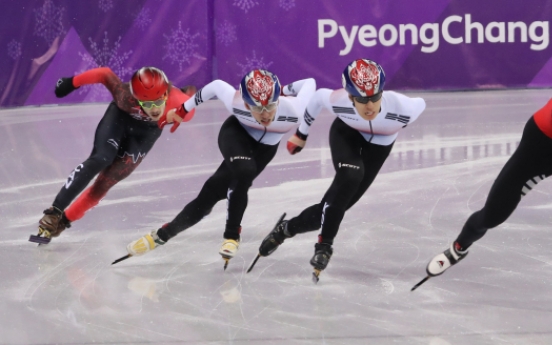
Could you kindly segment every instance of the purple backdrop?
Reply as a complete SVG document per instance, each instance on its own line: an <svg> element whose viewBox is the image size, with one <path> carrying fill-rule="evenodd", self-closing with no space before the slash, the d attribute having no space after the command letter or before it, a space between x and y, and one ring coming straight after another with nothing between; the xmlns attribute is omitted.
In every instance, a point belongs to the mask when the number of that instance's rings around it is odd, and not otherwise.
<svg viewBox="0 0 552 345"><path fill-rule="evenodd" d="M531 0L531 6L519 6L519 1L489 0L418 0L370 1L368 5L357 0L316 2L316 7L311 0L277 0L271 1L249 0L78 0L0 0L4 13L0 28L0 46L5 51L0 56L0 106L109 101L110 97L102 86L86 86L60 101L53 94L53 88L58 77L72 75L97 66L110 66L123 80L127 81L134 70L145 65L153 65L163 69L176 85L194 84L199 87L218 77L235 85L248 70L261 67L274 71L284 83L301 78L315 77L319 87L340 88L340 74L347 63L359 57L371 58L381 63L387 73L387 89L457 89L552 87L552 53L549 21L552 16L552 2L545 0Z"/></svg>

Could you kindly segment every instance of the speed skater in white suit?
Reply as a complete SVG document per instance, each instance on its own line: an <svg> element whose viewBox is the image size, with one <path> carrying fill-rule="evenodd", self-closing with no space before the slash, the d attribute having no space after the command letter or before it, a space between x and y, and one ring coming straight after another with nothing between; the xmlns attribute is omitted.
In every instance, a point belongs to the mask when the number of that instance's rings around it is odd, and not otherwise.
<svg viewBox="0 0 552 345"><path fill-rule="evenodd" d="M324 89L317 90L307 107L297 132L288 142L288 149L291 154L297 153L305 144L311 126L322 109L327 109L337 117L330 128L329 140L333 163L336 173L332 183L320 202L305 209L296 217L285 221L283 216L259 246L259 254L251 266L250 271L259 257L271 255L284 240L297 234L322 229L315 247L314 254L310 262L314 269L313 279L317 283L320 272L326 268L333 253L332 246L345 212L359 200L372 183L389 154L400 130L415 121L425 109L425 101L421 98L411 98L393 91L384 91L385 74L381 66L372 60L358 59L348 65L342 75L343 89L336 90Z"/></svg>
<svg viewBox="0 0 552 345"><path fill-rule="evenodd" d="M225 261L225 268L231 258L235 256L240 244L241 223L248 201L248 191L253 181L274 157L283 135L295 127L316 90L316 82L312 78L296 81L282 88L277 76L266 70L257 69L247 73L241 81L239 91L222 80L215 80L201 89L178 109L169 112L166 117L160 119L160 126L173 122L172 132L187 114L206 100L216 97L224 103L226 109L231 115L222 125L218 138L219 147L224 159L217 170L205 183L198 196L187 204L173 221L127 245L128 256L135 256L147 253L198 222L209 213L218 201L227 199L227 218L223 235L224 240L219 252Z"/></svg>

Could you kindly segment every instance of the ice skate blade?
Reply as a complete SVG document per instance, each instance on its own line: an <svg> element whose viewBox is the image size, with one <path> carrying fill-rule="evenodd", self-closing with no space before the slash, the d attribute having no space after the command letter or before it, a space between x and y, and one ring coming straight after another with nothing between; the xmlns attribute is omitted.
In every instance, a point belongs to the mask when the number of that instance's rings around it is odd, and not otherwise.
<svg viewBox="0 0 552 345"><path fill-rule="evenodd" d="M39 245L43 244L47 244L50 243L51 239L52 238L37 236L39 235L30 235L29 242L38 243Z"/></svg>
<svg viewBox="0 0 552 345"><path fill-rule="evenodd" d="M131 255L129 254L126 255L120 258L115 260L116 261L113 261L111 265L113 265L127 259L131 257Z"/></svg>
<svg viewBox="0 0 552 345"><path fill-rule="evenodd" d="M316 285L319 281L319 276L321 272L321 270L315 269L314 270L314 271L312 275L312 280Z"/></svg>
<svg viewBox="0 0 552 345"><path fill-rule="evenodd" d="M253 268L258 260L261 256L261 254L258 254L257 256L252 263L246 273L249 273Z"/></svg>
<svg viewBox="0 0 552 345"><path fill-rule="evenodd" d="M414 291L415 290L430 278L429 274L428 276L427 276L418 283L411 288L411 291Z"/></svg>

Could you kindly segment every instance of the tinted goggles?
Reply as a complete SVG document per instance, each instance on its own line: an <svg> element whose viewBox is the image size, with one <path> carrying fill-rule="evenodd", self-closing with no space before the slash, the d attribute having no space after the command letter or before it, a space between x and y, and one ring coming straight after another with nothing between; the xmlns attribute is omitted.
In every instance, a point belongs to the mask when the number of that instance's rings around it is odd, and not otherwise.
<svg viewBox="0 0 552 345"><path fill-rule="evenodd" d="M166 102L166 98L162 98L164 99L160 99L153 101L142 101L138 100L138 102L142 108L150 109L151 108L155 106L155 107L159 107L163 106Z"/></svg>
<svg viewBox="0 0 552 345"><path fill-rule="evenodd" d="M355 100L359 103L363 104L367 104L368 102L372 102L374 103L380 100L382 96L382 91L380 91L380 92L374 95L367 97L354 97Z"/></svg>
<svg viewBox="0 0 552 345"><path fill-rule="evenodd" d="M270 112L276 109L278 105L278 102L272 102L274 103L270 103L265 106L254 106L250 105L250 110L258 113L262 113L264 111Z"/></svg>

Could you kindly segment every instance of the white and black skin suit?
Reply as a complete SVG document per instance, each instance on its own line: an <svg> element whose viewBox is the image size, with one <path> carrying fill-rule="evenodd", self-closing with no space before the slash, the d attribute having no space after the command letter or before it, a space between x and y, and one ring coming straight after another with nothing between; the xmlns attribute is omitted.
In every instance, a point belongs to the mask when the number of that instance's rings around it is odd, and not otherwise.
<svg viewBox="0 0 552 345"><path fill-rule="evenodd" d="M329 141L333 164L336 174L331 185L320 202L304 209L298 216L289 220L287 230L291 236L301 233L322 229L319 238L319 243L332 244L346 211L358 201L373 182L391 150L400 130L415 121L425 109L425 101L421 98L411 98L393 91L383 91L380 112L373 121L366 120L359 115L346 90L319 89L309 103L300 124L299 131L307 135L312 124L322 109L327 109L337 117L330 128Z"/></svg>
<svg viewBox="0 0 552 345"><path fill-rule="evenodd" d="M206 181L197 197L186 205L175 219L157 231L160 240L167 241L182 231L194 225L207 215L218 201L227 199L227 219L223 238L240 240L241 223L248 201L247 193L254 180L274 157L284 134L297 127L299 119L305 111L306 106L316 89L316 83L313 78L296 81L282 88L284 94L295 97L279 97L279 104L273 122L266 127L257 122L245 105L239 91L229 84L221 80L215 80L201 89L184 104L185 111L189 111L215 96L224 103L225 109L231 114L221 127L218 138L218 145L224 159L214 174Z"/></svg>

